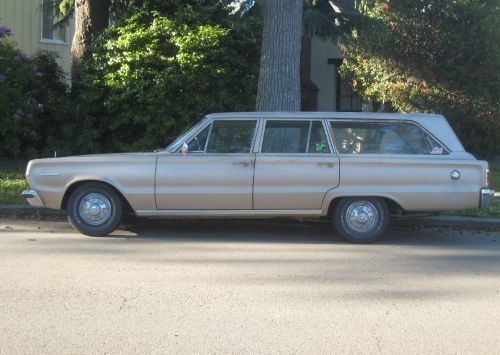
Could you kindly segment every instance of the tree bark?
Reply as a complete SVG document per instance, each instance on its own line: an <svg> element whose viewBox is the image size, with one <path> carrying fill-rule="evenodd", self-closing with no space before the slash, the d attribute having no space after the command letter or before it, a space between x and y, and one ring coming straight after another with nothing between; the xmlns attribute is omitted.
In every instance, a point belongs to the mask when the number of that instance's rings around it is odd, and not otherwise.
<svg viewBox="0 0 500 355"><path fill-rule="evenodd" d="M93 37L103 30L108 27L109 21L109 12L110 0L75 0L75 32L71 48L72 70L71 68L73 89L77 90L80 80L81 62L90 55L90 49Z"/></svg>
<svg viewBox="0 0 500 355"><path fill-rule="evenodd" d="M300 61L303 5L303 0L258 0L262 9L263 19L263 34L256 106L256 111L300 111L301 106L300 79Z"/></svg>

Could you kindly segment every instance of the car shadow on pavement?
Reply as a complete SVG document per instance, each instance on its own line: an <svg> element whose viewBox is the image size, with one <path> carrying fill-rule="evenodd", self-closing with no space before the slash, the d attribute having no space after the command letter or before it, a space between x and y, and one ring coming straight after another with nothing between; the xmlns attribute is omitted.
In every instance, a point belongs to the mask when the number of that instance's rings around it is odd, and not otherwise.
<svg viewBox="0 0 500 355"><path fill-rule="evenodd" d="M332 225L327 222L309 221L302 222L289 220L170 220L137 218L127 223L109 237L120 237L140 239L151 239L168 241L201 242L248 242L281 243L316 244L351 244L344 240L337 234ZM389 227L385 235L377 242L371 245L431 245L435 246L444 245L448 248L458 241L462 244L470 240L472 249L481 249L500 248L500 231L484 229L480 231L472 229L453 227L426 227L418 225L397 223ZM478 244L478 239L485 242Z"/></svg>
<svg viewBox="0 0 500 355"><path fill-rule="evenodd" d="M111 237L118 237L154 239L169 241L245 242L292 243L322 244L343 243L342 239L336 235L332 227L327 223L265 220L170 220L148 219L136 219L121 226ZM119 233L122 231L129 232L125 234Z"/></svg>

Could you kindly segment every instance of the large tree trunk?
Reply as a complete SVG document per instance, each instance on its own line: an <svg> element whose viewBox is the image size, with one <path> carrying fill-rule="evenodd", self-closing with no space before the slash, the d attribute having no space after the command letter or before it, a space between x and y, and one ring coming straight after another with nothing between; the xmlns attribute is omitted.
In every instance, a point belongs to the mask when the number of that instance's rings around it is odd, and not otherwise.
<svg viewBox="0 0 500 355"><path fill-rule="evenodd" d="M256 111L300 111L301 106L300 79L300 60L303 4L303 0L261 0L257 2L262 6L263 20L263 35L256 107Z"/></svg>
<svg viewBox="0 0 500 355"><path fill-rule="evenodd" d="M110 0L75 0L75 32L71 48L72 66L72 77L73 89L77 90L80 79L80 73L81 63L90 53L90 48L93 37L107 27L109 22L109 12Z"/></svg>

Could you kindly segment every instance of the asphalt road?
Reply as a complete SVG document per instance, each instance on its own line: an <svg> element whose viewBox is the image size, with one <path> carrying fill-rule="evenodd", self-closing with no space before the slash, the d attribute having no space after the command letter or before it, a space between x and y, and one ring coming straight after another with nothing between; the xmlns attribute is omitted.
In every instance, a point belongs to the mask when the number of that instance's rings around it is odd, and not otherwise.
<svg viewBox="0 0 500 355"><path fill-rule="evenodd" d="M396 353L489 354L500 353L500 230L483 231L405 227L392 227L381 243L371 245L348 245L333 234L328 226L315 224L277 223L152 222L137 224L118 230L113 236L102 238L85 237L73 231L66 222L0 218L0 354L49 353L83 354L88 353L351 353Z"/></svg>

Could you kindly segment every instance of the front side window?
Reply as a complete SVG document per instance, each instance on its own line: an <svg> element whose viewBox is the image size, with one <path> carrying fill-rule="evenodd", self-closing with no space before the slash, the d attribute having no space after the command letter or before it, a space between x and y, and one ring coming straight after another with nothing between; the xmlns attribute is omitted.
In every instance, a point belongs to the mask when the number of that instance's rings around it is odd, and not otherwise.
<svg viewBox="0 0 500 355"><path fill-rule="evenodd" d="M209 125L206 127L192 139L190 141L188 144L188 151L191 152L197 153L201 153L205 152L208 135L210 131L211 125Z"/></svg>
<svg viewBox="0 0 500 355"><path fill-rule="evenodd" d="M66 26L62 24L57 24L58 20L56 8L58 6L58 2L47 0L42 1L42 39L47 40L55 41L66 42Z"/></svg>
<svg viewBox="0 0 500 355"><path fill-rule="evenodd" d="M250 153L255 132L256 120L251 120L246 121L240 120L236 121L224 120L219 121L215 120L188 142L188 146L189 152L196 153Z"/></svg>
<svg viewBox="0 0 500 355"><path fill-rule="evenodd" d="M261 151L263 153L329 153L330 149L326 137L321 121L284 121L270 120L266 122Z"/></svg>
<svg viewBox="0 0 500 355"><path fill-rule="evenodd" d="M334 132L335 142L340 153L345 154L431 154L438 155L447 154L447 152L441 144L415 124L407 122L340 122L330 121Z"/></svg>

